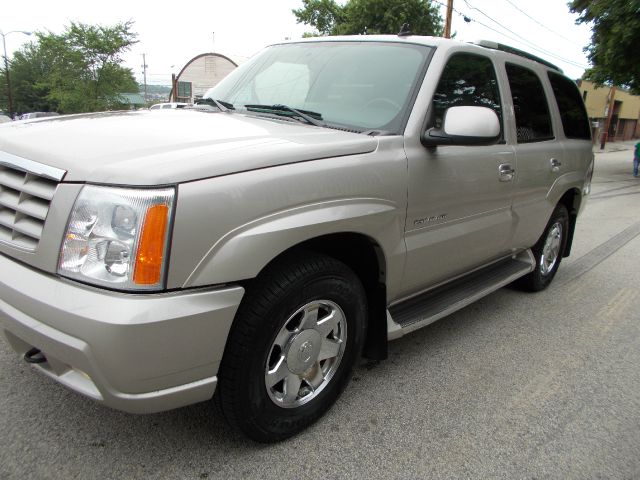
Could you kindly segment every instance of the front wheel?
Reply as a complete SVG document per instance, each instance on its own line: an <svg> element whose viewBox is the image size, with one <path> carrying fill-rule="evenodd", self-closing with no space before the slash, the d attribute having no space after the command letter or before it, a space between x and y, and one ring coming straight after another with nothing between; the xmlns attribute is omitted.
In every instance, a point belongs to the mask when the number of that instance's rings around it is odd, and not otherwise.
<svg viewBox="0 0 640 480"><path fill-rule="evenodd" d="M559 267L565 247L569 225L569 216L566 207L562 204L558 204L554 210L544 232L532 249L536 262L535 270L518 280L518 285L526 290L534 292L543 290L551 283Z"/></svg>
<svg viewBox="0 0 640 480"><path fill-rule="evenodd" d="M291 256L268 268L248 290L230 334L219 374L219 383L216 398L226 419L250 438L262 442L278 441L293 435L317 420L335 401L349 380L353 364L359 355L363 344L366 324L366 303L365 292L359 279L346 265L330 257L313 254Z"/></svg>

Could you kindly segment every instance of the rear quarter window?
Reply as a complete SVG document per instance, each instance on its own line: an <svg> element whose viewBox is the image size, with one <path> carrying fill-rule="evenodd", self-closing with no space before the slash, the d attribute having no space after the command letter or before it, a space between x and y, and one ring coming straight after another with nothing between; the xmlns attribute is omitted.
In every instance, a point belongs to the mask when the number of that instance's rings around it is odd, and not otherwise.
<svg viewBox="0 0 640 480"><path fill-rule="evenodd" d="M565 136L574 139L591 139L589 123L587 113L582 98L578 89L574 82L563 76L553 72L548 72L549 79L558 107Z"/></svg>

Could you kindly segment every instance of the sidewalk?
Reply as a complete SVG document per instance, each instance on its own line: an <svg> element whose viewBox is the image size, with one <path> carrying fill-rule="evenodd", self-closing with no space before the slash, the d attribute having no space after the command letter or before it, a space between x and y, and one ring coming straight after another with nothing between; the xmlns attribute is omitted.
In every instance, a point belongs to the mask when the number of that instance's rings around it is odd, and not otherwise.
<svg viewBox="0 0 640 480"><path fill-rule="evenodd" d="M607 153L621 151L626 151L633 150L636 144L636 143L640 142L640 138L627 141L607 142L603 150L600 149L600 142L596 142L593 146L593 153Z"/></svg>

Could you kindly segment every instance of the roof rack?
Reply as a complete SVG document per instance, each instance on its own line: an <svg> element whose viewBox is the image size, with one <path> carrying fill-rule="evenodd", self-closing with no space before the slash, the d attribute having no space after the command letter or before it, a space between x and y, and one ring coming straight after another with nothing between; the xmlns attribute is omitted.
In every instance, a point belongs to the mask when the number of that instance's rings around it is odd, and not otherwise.
<svg viewBox="0 0 640 480"><path fill-rule="evenodd" d="M519 49L510 46L495 42L491 41L483 40L471 42L470 43L487 48L501 51L517 55L537 62L563 73L562 69L555 65L539 57Z"/></svg>

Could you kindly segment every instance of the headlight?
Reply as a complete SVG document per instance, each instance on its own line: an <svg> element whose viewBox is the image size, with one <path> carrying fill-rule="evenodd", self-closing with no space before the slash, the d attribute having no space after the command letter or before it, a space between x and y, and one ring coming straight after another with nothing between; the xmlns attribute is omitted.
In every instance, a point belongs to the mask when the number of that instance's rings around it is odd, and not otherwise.
<svg viewBox="0 0 640 480"><path fill-rule="evenodd" d="M58 273L66 277L97 285L126 290L158 290L164 287L164 274L171 217L175 193L174 188L152 189L142 189L107 187L87 185L83 188L76 201L67 226L58 264Z"/></svg>

